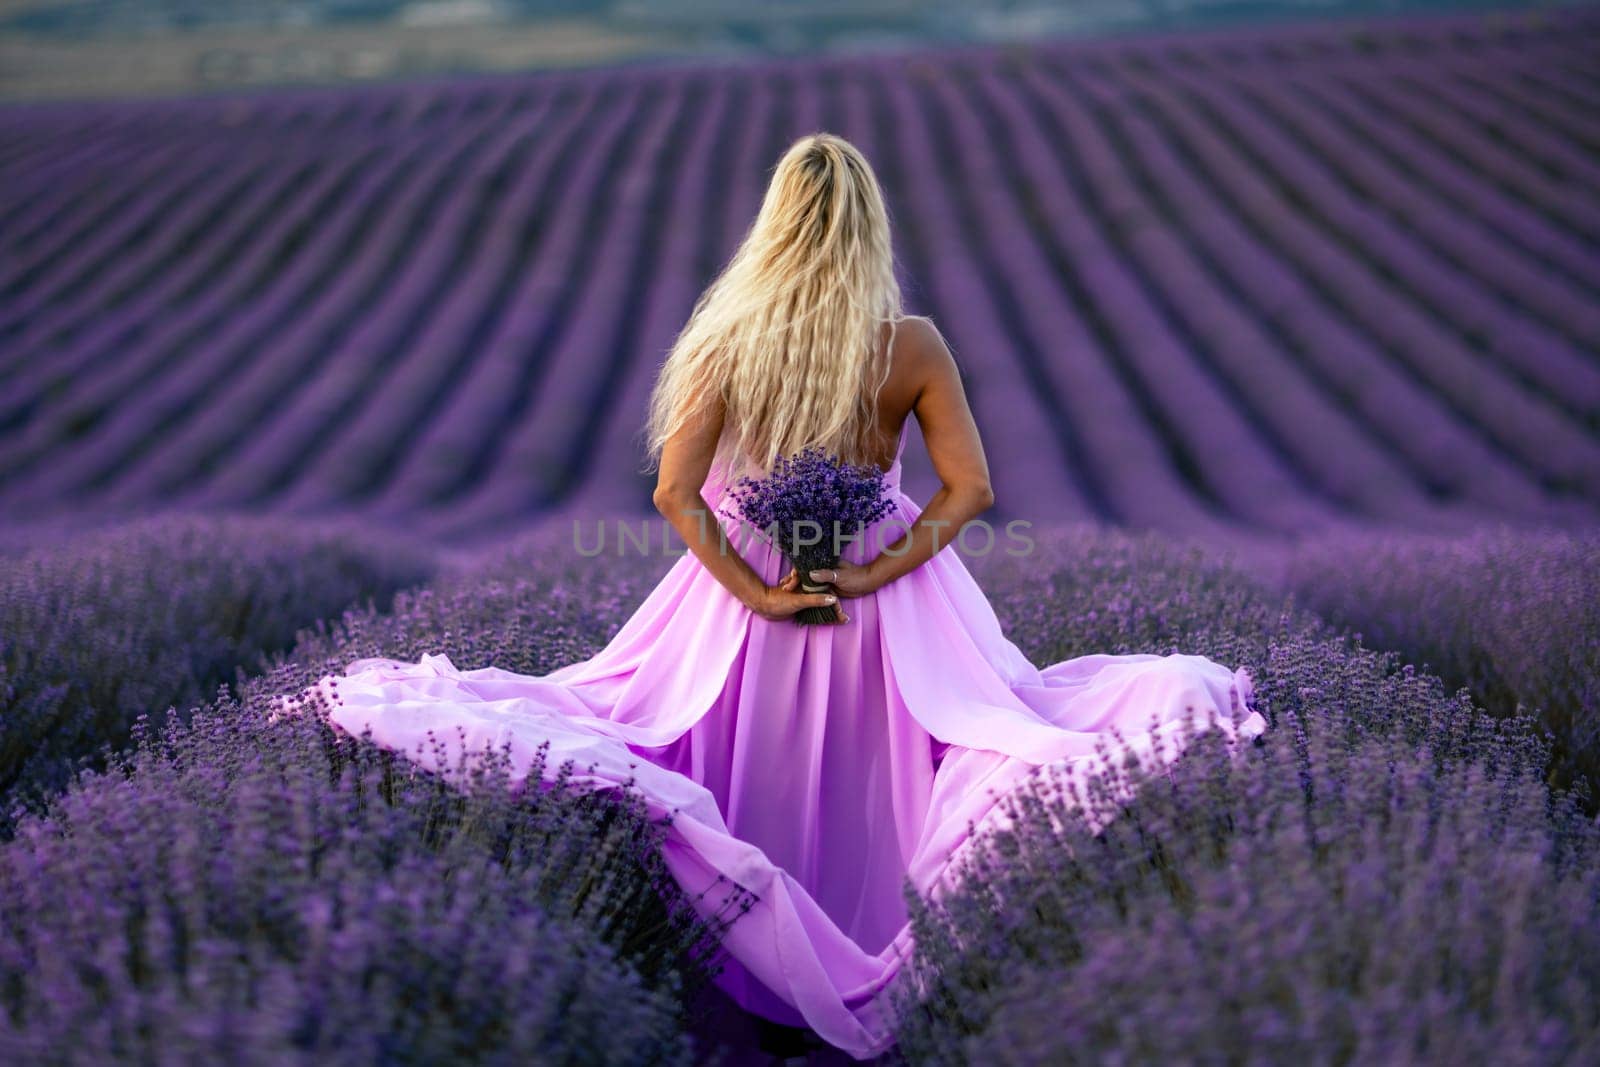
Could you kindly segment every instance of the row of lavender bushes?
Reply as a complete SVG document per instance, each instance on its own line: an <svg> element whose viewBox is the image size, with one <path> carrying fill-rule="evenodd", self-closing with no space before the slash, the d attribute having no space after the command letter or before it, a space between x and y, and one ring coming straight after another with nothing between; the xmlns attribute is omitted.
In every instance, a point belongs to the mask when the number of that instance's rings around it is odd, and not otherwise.
<svg viewBox="0 0 1600 1067"><path fill-rule="evenodd" d="M1243 572L1157 539L1078 531L1063 532L1031 560L989 566L985 577L1007 629L1039 663L1096 651L1196 652L1252 668L1258 704L1273 724L1260 743L1231 754L1215 735L1196 739L1168 775L1123 768L1099 779L1046 770L1009 800L1010 827L988 832L938 896L913 906L917 950L898 987L901 1052L915 1063L1291 1062L1596 1062L1600 1044L1600 829L1570 792L1551 791L1544 780L1551 745L1531 716L1492 714L1424 672L1260 591Z"/></svg>
<svg viewBox="0 0 1600 1067"><path fill-rule="evenodd" d="M98 528L73 536L38 536L21 527L6 538L8 557L0 571L0 833L11 825L14 807L32 808L64 788L79 765L103 765L103 751L126 745L135 717L148 712L157 725L171 708L187 709L293 643L296 631L362 600L382 609L399 589L424 581L434 568L432 551L405 539L357 530L337 521L305 522L250 517L166 514Z"/></svg>
<svg viewBox="0 0 1600 1067"><path fill-rule="evenodd" d="M451 566L427 587L399 592L387 613L369 604L302 631L293 655L273 657L265 672L160 731L150 729L104 773L85 775L43 815L27 818L0 854L0 1049L67 1062L246 1062L391 1063L497 1062L645 1064L695 1062L685 1009L713 975L723 920L700 918L660 861L660 828L647 819L637 797L507 781L502 755L486 752L447 781L396 754L331 729L317 715L283 716L274 701L365 655L411 659L442 650L464 669L490 664L537 674L593 652L614 632L660 571L661 560L606 561L596 574L549 538L536 537Z"/></svg>
<svg viewBox="0 0 1600 1067"><path fill-rule="evenodd" d="M1583 779L1592 792L1600 783L1600 534L1592 531L1523 531L1500 525L1457 538L1396 533L1310 539L1297 545L1279 576L1280 586L1322 617L1360 633L1369 645L1395 651L1454 686L1468 688L1477 702L1499 715L1522 712L1536 716L1554 739L1549 781L1561 788Z"/></svg>

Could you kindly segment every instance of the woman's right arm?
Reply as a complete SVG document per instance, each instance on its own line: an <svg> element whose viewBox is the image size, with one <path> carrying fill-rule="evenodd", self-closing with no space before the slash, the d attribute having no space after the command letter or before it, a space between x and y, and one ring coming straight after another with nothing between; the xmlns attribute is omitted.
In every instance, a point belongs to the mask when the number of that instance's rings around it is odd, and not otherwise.
<svg viewBox="0 0 1600 1067"><path fill-rule="evenodd" d="M994 499L981 438L969 405L954 357L937 329L924 320L908 319L919 324L914 333L915 343L900 350L914 355L912 364L922 380L912 409L918 419L933 467L941 482L941 488L932 496L908 532L884 547L864 568L870 592L915 569L952 541L963 526L992 506Z"/></svg>

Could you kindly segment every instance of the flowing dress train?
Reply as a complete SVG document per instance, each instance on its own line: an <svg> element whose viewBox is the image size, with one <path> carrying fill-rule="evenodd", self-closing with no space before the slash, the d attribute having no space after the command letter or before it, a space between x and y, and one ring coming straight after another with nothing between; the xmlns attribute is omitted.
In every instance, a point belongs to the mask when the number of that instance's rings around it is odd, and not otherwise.
<svg viewBox="0 0 1600 1067"><path fill-rule="evenodd" d="M851 621L839 626L803 626L760 618L731 595L692 553L680 557L603 650L537 678L494 668L458 670L444 654L425 654L418 663L366 657L321 681L335 726L445 770L462 750L509 745L515 772L525 775L540 743L550 742L548 773L572 758L580 787L607 788L632 778L654 815L673 814L664 856L677 882L713 909L720 875L757 896L755 906L732 923L723 942L729 960L717 983L745 1008L777 1022L805 1026L858 1059L872 1057L893 1045L893 1020L883 992L911 947L901 880L927 891L1010 785L1042 764L1092 765L1113 727L1146 756L1175 757L1186 715L1237 740L1261 734L1267 723L1253 708L1250 675L1196 655L1091 654L1037 669L1004 634L991 605L951 545L873 594L843 602ZM730 544L769 584L781 580L788 563L762 535L735 520L720 463L702 486ZM895 540L922 511L899 487L906 426L886 480L895 507L843 553L858 564ZM443 743L444 764L424 742L429 730Z"/></svg>

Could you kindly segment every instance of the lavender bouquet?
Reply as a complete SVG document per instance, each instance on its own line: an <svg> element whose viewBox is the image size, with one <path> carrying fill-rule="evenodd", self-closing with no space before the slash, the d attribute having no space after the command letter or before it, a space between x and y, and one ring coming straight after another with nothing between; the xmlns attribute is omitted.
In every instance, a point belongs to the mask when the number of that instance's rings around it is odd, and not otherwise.
<svg viewBox="0 0 1600 1067"><path fill-rule="evenodd" d="M831 586L810 581L811 570L836 568L844 545L860 535L866 525L888 513L892 506L884 484L884 472L875 465L848 465L814 445L790 457L780 457L767 475L759 479L743 477L730 492L743 521L763 530L798 573L801 589L809 593L826 592ZM836 605L801 609L793 618L802 625L838 622L842 618Z"/></svg>

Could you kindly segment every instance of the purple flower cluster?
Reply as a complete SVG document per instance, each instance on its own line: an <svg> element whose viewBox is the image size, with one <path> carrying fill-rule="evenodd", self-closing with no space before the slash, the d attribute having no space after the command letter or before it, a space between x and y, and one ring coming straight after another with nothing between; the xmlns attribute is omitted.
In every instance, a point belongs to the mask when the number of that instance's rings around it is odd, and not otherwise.
<svg viewBox="0 0 1600 1067"><path fill-rule="evenodd" d="M1044 774L1005 801L1013 828L986 836L942 901L914 905L915 956L901 986L901 1052L913 1063L1487 1062L1513 1048L1528 1063L1588 1063L1600 1042L1593 1006L1600 984L1600 836L1566 799L1554 807L1542 782L1518 769L1475 761L1444 761L1392 734L1346 744L1317 730L1314 716L1279 713L1280 735L1238 757L1201 738L1168 777L1131 774L1137 798L1124 806L1108 779ZM1079 818L1086 808L1108 824L1097 836Z"/></svg>
<svg viewBox="0 0 1600 1067"><path fill-rule="evenodd" d="M847 465L818 446L811 446L790 457L780 457L764 477L742 477L729 492L743 521L764 531L799 573L803 587L811 588L808 571L836 566L846 543L863 534L866 526L888 514L894 505L886 492L884 471L872 464ZM835 608L802 610L795 618L802 623L832 621L837 615Z"/></svg>
<svg viewBox="0 0 1600 1067"><path fill-rule="evenodd" d="M1591 790L1600 787L1600 537L1593 532L1525 531L1498 526L1460 537L1397 533L1306 539L1299 542L1278 579L1284 589L1334 624L1356 630L1372 645L1397 651L1454 686L1466 686L1478 702L1497 714L1510 715L1522 708L1535 713L1555 737L1550 781L1562 787L1585 779Z"/></svg>
<svg viewBox="0 0 1600 1067"><path fill-rule="evenodd" d="M135 716L147 712L158 722L170 708L187 709L266 655L291 647L297 631L362 600L384 607L397 589L423 581L433 571L432 551L406 542L329 523L173 514L102 528L64 541L25 548L21 530L11 540L23 548L0 571L0 833L9 825L13 805L35 806L64 787L80 761L98 766L100 749L124 745Z"/></svg>
<svg viewBox="0 0 1600 1067"><path fill-rule="evenodd" d="M636 802L575 795L558 779L547 789L515 793L506 787L503 764L487 758L451 785L395 755L304 717L269 723L266 685L242 702L221 700L116 759L109 774L85 776L42 818L26 818L0 856L0 1039L8 1062L218 1062L245 1054L248 1062L411 1063L693 1063L683 1031L680 970L649 966L708 932L662 904L656 836Z"/></svg>
<svg viewBox="0 0 1600 1067"><path fill-rule="evenodd" d="M886 495L883 471L874 465L849 465L815 445L789 457L780 457L763 478L743 477L731 491L743 520L766 531L775 531L775 540L790 559L817 558L811 554L826 551L836 558L843 541L890 511L893 503Z"/></svg>

